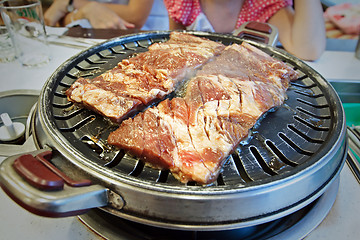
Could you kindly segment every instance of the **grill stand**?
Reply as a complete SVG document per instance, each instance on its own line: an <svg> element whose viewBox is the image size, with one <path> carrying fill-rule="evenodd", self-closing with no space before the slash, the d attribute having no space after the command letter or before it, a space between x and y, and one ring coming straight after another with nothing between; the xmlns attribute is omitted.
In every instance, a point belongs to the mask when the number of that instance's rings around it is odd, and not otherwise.
<svg viewBox="0 0 360 240"><path fill-rule="evenodd" d="M311 204L285 217L259 225L231 230L219 231L191 231L173 230L150 226L122 219L97 209L92 210L78 217L82 223L104 239L129 239L133 240L142 239L183 239L199 240L204 239L228 239L270 239L284 240L293 239L302 239L318 226L328 214L335 201L339 186L340 176L337 176L322 196L321 196Z"/></svg>

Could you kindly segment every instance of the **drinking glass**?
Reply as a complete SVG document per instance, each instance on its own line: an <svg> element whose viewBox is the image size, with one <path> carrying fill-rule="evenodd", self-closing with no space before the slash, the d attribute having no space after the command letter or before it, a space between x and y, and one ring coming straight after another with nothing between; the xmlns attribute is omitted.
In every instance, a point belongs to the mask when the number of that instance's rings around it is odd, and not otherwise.
<svg viewBox="0 0 360 240"><path fill-rule="evenodd" d="M8 31L5 25L0 25L0 63L12 62L15 58L15 53L13 45Z"/></svg>
<svg viewBox="0 0 360 240"><path fill-rule="evenodd" d="M10 34L15 50L16 56L23 66L28 67L36 67L44 65L50 61L50 53L46 35L43 15L41 3L39 0L5 0L0 2L0 9L3 20Z"/></svg>

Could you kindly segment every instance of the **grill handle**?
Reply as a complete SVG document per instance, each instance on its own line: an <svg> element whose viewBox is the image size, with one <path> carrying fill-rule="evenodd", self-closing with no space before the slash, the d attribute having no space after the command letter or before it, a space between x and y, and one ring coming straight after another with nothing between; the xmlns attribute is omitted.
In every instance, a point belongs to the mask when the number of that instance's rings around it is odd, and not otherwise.
<svg viewBox="0 0 360 240"><path fill-rule="evenodd" d="M267 23L258 22L250 21L252 22L247 22L243 24L237 29L233 31L233 35L238 37L242 39L244 39L261 42L273 46L274 48L278 40L278 31L276 27L272 25Z"/></svg>
<svg viewBox="0 0 360 240"><path fill-rule="evenodd" d="M49 148L24 154L9 157L0 164L0 186L14 201L27 210L37 215L49 217L64 217L82 214L93 208L105 206L108 204L108 200L109 190L103 186L97 185L92 185L89 180L74 181L68 177L50 163L46 158L51 157L51 152Z"/></svg>

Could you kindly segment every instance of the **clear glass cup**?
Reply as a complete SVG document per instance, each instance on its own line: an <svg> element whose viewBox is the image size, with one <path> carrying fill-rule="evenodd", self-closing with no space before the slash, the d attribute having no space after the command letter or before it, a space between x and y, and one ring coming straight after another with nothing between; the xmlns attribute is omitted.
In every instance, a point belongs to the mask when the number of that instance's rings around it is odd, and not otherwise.
<svg viewBox="0 0 360 240"><path fill-rule="evenodd" d="M36 67L46 65L50 60L50 53L46 35L43 14L40 0L5 0L0 2L0 9L3 20L10 34L15 50L16 56L22 65L26 67Z"/></svg>
<svg viewBox="0 0 360 240"><path fill-rule="evenodd" d="M13 45L8 31L5 25L0 25L0 63L5 63L14 61L15 57L15 53Z"/></svg>

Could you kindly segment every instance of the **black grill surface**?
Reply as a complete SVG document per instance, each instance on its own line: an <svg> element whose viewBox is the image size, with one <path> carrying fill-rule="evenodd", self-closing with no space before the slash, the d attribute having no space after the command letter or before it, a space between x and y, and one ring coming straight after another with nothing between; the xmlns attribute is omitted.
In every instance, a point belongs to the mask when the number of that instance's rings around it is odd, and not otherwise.
<svg viewBox="0 0 360 240"><path fill-rule="evenodd" d="M251 131L250 137L242 142L226 162L215 186L244 185L252 184L296 171L301 166L305 167L316 161L316 155L330 147L327 143L331 140L340 117L337 115L339 107L337 97L330 85L318 74L299 60L286 54L281 50L277 50L262 44L250 42L275 58L284 62L296 70L300 74L298 80L292 83L287 93L288 97L284 105L266 113ZM67 100L65 92L76 79L80 77L93 78L117 65L122 59L130 57L139 52L147 51L148 46L156 42L163 42L168 40L168 33L149 33L142 35L130 36L120 40L116 39L93 47L70 59L53 74L49 102L49 117L63 136L91 162L110 169L118 174L129 176L147 181L175 185L182 185L167 171L160 171L147 167L140 161L128 155L121 150L115 149L106 143L109 133L117 128L113 123L91 111L77 107ZM200 33L195 33L195 35L203 36L215 41L220 41L224 44L240 43L243 41L232 36Z"/></svg>

